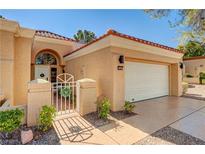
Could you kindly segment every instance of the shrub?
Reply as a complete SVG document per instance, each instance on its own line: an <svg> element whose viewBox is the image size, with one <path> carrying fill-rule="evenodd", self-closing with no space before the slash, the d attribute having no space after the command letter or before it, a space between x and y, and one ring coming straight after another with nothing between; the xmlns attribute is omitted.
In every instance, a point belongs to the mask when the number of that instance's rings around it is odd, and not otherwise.
<svg viewBox="0 0 205 154"><path fill-rule="evenodd" d="M205 73L204 72L200 72L199 76L199 80L200 84L203 84L203 80L205 79Z"/></svg>
<svg viewBox="0 0 205 154"><path fill-rule="evenodd" d="M100 102L98 109L99 109L99 117L103 119L107 119L108 115L110 112L110 105L111 107L109 99L105 98Z"/></svg>
<svg viewBox="0 0 205 154"><path fill-rule="evenodd" d="M43 105L41 112L40 111L39 122L39 126L40 130L44 131L48 131L52 126L52 123L54 119L56 114L56 110L55 107L51 106L49 106L45 105L44 107Z"/></svg>
<svg viewBox="0 0 205 154"><path fill-rule="evenodd" d="M188 83L184 82L182 82L182 85L183 93L186 93L188 89Z"/></svg>
<svg viewBox="0 0 205 154"><path fill-rule="evenodd" d="M135 106L136 105L128 101L125 101L124 108L125 112L127 113L131 113L133 110Z"/></svg>
<svg viewBox="0 0 205 154"><path fill-rule="evenodd" d="M24 114L23 110L21 110L17 108L15 109L3 111L0 111L0 132L7 133L11 133L15 130L19 128L22 121L22 119L24 115Z"/></svg>

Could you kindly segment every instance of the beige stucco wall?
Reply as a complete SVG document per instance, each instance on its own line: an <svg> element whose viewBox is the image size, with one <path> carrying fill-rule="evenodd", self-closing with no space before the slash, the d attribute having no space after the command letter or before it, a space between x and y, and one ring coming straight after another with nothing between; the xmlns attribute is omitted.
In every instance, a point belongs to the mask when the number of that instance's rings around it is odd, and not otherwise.
<svg viewBox="0 0 205 154"><path fill-rule="evenodd" d="M2 90L2 92L10 101L12 105L18 105L25 104L27 101L27 84L30 80L31 73L30 72L31 54L32 38L15 37L14 33L9 32L5 31L0 31L1 39L1 47L0 70L0 86Z"/></svg>
<svg viewBox="0 0 205 154"><path fill-rule="evenodd" d="M46 105L50 106L51 104L51 83L48 83L50 82L44 80L38 79L39 80L34 80L28 83L28 96L27 113L27 125L30 126L34 126L38 124L39 116L40 111L42 110L42 106Z"/></svg>
<svg viewBox="0 0 205 154"><path fill-rule="evenodd" d="M77 104L76 109L79 113L79 114L83 116L84 115L93 112L97 111L97 106L96 101L97 103L96 85L96 81L91 79L80 79L82 80L78 80L77 82L78 86L76 87L80 89L77 89Z"/></svg>
<svg viewBox="0 0 205 154"><path fill-rule="evenodd" d="M170 66L170 95L179 96L182 94L181 88L181 84L182 76L181 78L182 71L179 67L179 62L181 62L181 59L173 58L151 54L129 49L114 47L108 47L83 56L66 61L66 71L74 75L76 79L89 78L96 80L97 84L97 96L103 95L107 97L111 100L112 106L111 104L111 109L115 111L123 109L125 98L125 83L124 78L125 74L124 70L118 70L117 67L120 66L124 66L124 64L120 64L118 59L120 55L124 55L126 57L149 60L154 61L161 62L165 64Z"/></svg>
<svg viewBox="0 0 205 154"><path fill-rule="evenodd" d="M73 50L79 46L79 44L75 42L62 40L55 39L51 38L47 38L38 36L35 36L34 39L33 47L32 48L31 61L32 65L31 74L31 78L32 80L35 79L35 59L37 55L41 52L47 52L54 55L57 59L58 63L57 68L57 74L61 74L63 71L65 65L63 57L65 54Z"/></svg>
<svg viewBox="0 0 205 154"><path fill-rule="evenodd" d="M1 93L2 93L7 97L5 98L9 98L11 103L13 103L13 82L14 64L14 45L15 47L14 40L15 40L14 35L12 32L2 31L0 29L0 85Z"/></svg>
<svg viewBox="0 0 205 154"><path fill-rule="evenodd" d="M27 85L28 83L31 79L31 51L33 39L31 38L27 38L19 37L15 39L15 46L14 65L14 99L15 105L27 104Z"/></svg>
<svg viewBox="0 0 205 154"><path fill-rule="evenodd" d="M34 31L30 29L22 28L17 22L8 20L0 19L0 85L1 93L7 97L5 98L9 99L9 101L11 105L16 105L25 104L27 101L27 82L30 81L30 71L31 55L32 39L34 35Z"/></svg>
<svg viewBox="0 0 205 154"><path fill-rule="evenodd" d="M197 77L198 76L200 72L205 72L205 59L197 59L193 60L188 60L184 61L185 68L185 72L186 74L190 74Z"/></svg>
<svg viewBox="0 0 205 154"><path fill-rule="evenodd" d="M113 81L112 58L110 50L110 48L106 48L96 52L74 59L75 60L66 61L65 71L75 76L75 80L86 78L94 79L96 81L97 87L97 96L101 96L102 95L108 97L112 102L113 98L113 88L112 90L113 85Z"/></svg>
<svg viewBox="0 0 205 154"><path fill-rule="evenodd" d="M76 48L76 44L78 43L73 42L60 40L56 39L40 37L41 36L35 36L32 51L32 59L31 61L33 65L35 62L35 58L37 54L41 51L49 49L47 50L53 50L54 54L56 54L60 59L60 65L64 65L64 63L63 56L70 51L74 50Z"/></svg>

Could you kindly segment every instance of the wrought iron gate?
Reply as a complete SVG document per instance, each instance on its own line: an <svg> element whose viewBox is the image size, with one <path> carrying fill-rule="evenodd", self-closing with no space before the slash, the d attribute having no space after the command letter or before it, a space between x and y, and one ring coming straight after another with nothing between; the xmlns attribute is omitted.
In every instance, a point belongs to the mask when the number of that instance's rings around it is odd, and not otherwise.
<svg viewBox="0 0 205 154"><path fill-rule="evenodd" d="M52 84L52 105L56 108L58 115L61 115L71 113L75 111L77 106L78 94L78 84L74 81L74 77L70 74L66 73L64 73L57 76L57 82L53 83Z"/></svg>

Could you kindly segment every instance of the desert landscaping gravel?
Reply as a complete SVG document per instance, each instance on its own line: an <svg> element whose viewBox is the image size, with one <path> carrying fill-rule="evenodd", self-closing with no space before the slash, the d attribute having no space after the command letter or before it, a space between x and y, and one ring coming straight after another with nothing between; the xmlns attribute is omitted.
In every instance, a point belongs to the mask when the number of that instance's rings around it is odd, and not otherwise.
<svg viewBox="0 0 205 154"><path fill-rule="evenodd" d="M34 139L30 142L26 144L29 145L59 145L60 140L57 135L54 129L53 128L48 131L49 132L43 133L37 132L35 127L31 127L33 128L29 128L34 132ZM25 130L24 126L23 128L22 126L21 128L17 130L12 134L12 138L10 139L3 139L1 135L0 133L0 145L19 145L23 144L21 142L20 132L21 130Z"/></svg>
<svg viewBox="0 0 205 154"><path fill-rule="evenodd" d="M167 126L146 137L139 141L134 144L141 145L160 145L164 144L169 145L173 144L180 145L205 145L205 141L202 140L194 137L182 132L175 129L171 127Z"/></svg>

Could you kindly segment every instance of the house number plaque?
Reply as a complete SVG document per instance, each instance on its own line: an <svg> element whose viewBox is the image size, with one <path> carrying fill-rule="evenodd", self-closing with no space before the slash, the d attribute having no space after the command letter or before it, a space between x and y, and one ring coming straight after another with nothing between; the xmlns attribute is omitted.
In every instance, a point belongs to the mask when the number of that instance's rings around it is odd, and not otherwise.
<svg viewBox="0 0 205 154"><path fill-rule="evenodd" d="M118 66L117 69L119 70L123 70L123 66Z"/></svg>

